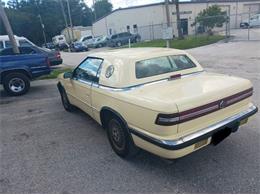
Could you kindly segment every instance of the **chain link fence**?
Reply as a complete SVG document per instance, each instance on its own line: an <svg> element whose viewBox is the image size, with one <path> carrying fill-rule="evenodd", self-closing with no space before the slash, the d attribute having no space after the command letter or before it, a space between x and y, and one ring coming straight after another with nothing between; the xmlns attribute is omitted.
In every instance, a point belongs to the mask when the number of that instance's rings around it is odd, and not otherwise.
<svg viewBox="0 0 260 195"><path fill-rule="evenodd" d="M246 12L246 13L231 15L226 14L224 15L218 15L201 18L199 22L194 19L188 18L181 18L180 23L181 31L184 36L195 36L209 34L216 34L225 36L226 41L233 41L256 40L260 40L260 12ZM160 24L152 24L144 26L138 26L138 32L143 40L150 40L163 39L164 32L167 28L167 23L162 23ZM177 22L171 22L170 25L173 31L173 38L178 37ZM214 28L209 27L208 23L217 21L221 21L215 25ZM223 19L225 20L223 23Z"/></svg>

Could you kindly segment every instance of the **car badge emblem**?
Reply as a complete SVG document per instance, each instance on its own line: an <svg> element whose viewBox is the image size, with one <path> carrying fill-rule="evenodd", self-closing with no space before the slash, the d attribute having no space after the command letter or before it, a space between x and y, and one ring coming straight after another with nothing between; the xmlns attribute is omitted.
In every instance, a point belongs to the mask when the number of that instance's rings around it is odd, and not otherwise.
<svg viewBox="0 0 260 195"><path fill-rule="evenodd" d="M219 104L219 108L224 108L225 106L225 101L223 100L221 100Z"/></svg>

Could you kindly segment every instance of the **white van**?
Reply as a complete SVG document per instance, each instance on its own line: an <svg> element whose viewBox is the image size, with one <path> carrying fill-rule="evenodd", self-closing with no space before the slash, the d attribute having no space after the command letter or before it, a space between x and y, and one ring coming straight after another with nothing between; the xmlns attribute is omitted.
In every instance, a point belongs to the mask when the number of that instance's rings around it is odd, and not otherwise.
<svg viewBox="0 0 260 195"><path fill-rule="evenodd" d="M53 44L56 46L58 46L66 44L67 45L66 39L64 35L57 35L53 37L52 40Z"/></svg>
<svg viewBox="0 0 260 195"><path fill-rule="evenodd" d="M87 47L94 41L94 37L91 35L84 35L86 36L82 36L79 40L80 41L76 41L78 42L85 45Z"/></svg>
<svg viewBox="0 0 260 195"><path fill-rule="evenodd" d="M5 48L10 47L12 47L11 42L9 39L8 35L0 35L0 51ZM26 38L24 37L19 37L15 35L16 36L14 36L18 46L37 46Z"/></svg>
<svg viewBox="0 0 260 195"><path fill-rule="evenodd" d="M252 15L254 16L250 17L249 21L248 19L243 21L243 22L240 23L240 27L242 28L246 28L251 27L249 28L260 26L260 14L255 14L257 15Z"/></svg>

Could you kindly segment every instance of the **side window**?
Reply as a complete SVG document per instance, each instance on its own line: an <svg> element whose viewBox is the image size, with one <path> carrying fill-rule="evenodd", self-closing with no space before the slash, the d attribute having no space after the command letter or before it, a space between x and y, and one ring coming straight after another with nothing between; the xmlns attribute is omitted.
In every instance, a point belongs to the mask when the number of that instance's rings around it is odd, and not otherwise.
<svg viewBox="0 0 260 195"><path fill-rule="evenodd" d="M116 39L117 37L117 35L112 35L111 39Z"/></svg>
<svg viewBox="0 0 260 195"><path fill-rule="evenodd" d="M14 55L13 49L9 47L10 48L3 49L0 53L1 56L10 55Z"/></svg>
<svg viewBox="0 0 260 195"><path fill-rule="evenodd" d="M0 49L3 49L5 47L3 45L3 41L0 41Z"/></svg>
<svg viewBox="0 0 260 195"><path fill-rule="evenodd" d="M120 37L126 37L127 35L127 33L122 33L121 32Z"/></svg>
<svg viewBox="0 0 260 195"><path fill-rule="evenodd" d="M28 41L24 40L19 40L19 45L22 46L32 46Z"/></svg>
<svg viewBox="0 0 260 195"><path fill-rule="evenodd" d="M97 58L93 58L89 57L80 64L75 70L73 74L73 78L82 80L87 81L94 82L98 82L98 74L99 68L103 61L102 59Z"/></svg>
<svg viewBox="0 0 260 195"><path fill-rule="evenodd" d="M20 49L20 53L23 54L33 54L38 53L36 51L29 47L21 47Z"/></svg>
<svg viewBox="0 0 260 195"><path fill-rule="evenodd" d="M5 47L8 48L12 47L11 42L9 41L5 41Z"/></svg>

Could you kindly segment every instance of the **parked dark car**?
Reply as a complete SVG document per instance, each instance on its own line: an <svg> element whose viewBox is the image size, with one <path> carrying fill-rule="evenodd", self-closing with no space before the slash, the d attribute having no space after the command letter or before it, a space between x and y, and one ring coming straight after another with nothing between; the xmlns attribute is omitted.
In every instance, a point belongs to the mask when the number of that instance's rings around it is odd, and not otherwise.
<svg viewBox="0 0 260 195"><path fill-rule="evenodd" d="M98 36L100 37L96 37L93 42L89 47L95 48L99 48L107 46L107 44L109 40L110 39L106 36Z"/></svg>
<svg viewBox="0 0 260 195"><path fill-rule="evenodd" d="M139 42L141 39L140 35L138 34L132 34L128 32L125 32L121 33L112 35L109 41L108 42L108 46L113 47L117 47L115 46L119 47L121 46L129 43L129 38L131 43Z"/></svg>
<svg viewBox="0 0 260 195"><path fill-rule="evenodd" d="M30 81L40 76L50 74L51 71L50 68L49 60L47 56L41 53L37 53L33 51L29 54L24 54L22 49L20 54L4 55L6 51L0 55L0 84L2 84L5 90L8 94L16 96L24 94L29 90L30 86ZM31 47L26 47L29 48Z"/></svg>
<svg viewBox="0 0 260 195"><path fill-rule="evenodd" d="M55 50L61 51L68 50L69 46L69 44L65 43L61 43L57 45L55 45Z"/></svg>
<svg viewBox="0 0 260 195"><path fill-rule="evenodd" d="M63 60L61 57L61 56L60 52L55 50L51 50L47 48L33 47L31 48L34 49L40 53L46 54L48 56L50 63L51 66L62 64Z"/></svg>
<svg viewBox="0 0 260 195"><path fill-rule="evenodd" d="M249 23L247 22L241 22L240 24L240 28L249 28Z"/></svg>
<svg viewBox="0 0 260 195"><path fill-rule="evenodd" d="M46 46L44 43L42 46L43 48L54 49L55 49L55 45L51 42L50 42L46 43Z"/></svg>
<svg viewBox="0 0 260 195"><path fill-rule="evenodd" d="M49 60L51 66L56 65L62 64L63 60L62 59L59 51L51 50L46 48L42 48L35 46L29 46L25 47L19 47L21 54L33 54L37 53L42 54L47 56ZM13 50L13 49L9 47L9 48L4 49L1 51L0 52L0 56L7 55L14 55Z"/></svg>
<svg viewBox="0 0 260 195"><path fill-rule="evenodd" d="M88 47L86 46L81 42L75 42L71 44L71 51L73 52L77 52L88 51Z"/></svg>

